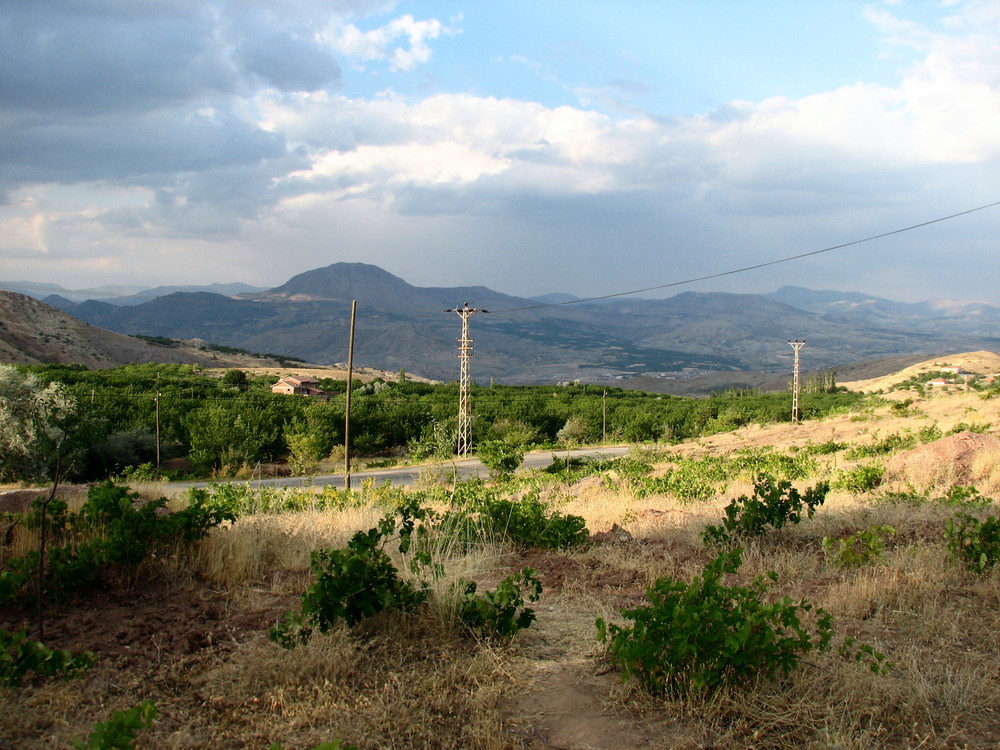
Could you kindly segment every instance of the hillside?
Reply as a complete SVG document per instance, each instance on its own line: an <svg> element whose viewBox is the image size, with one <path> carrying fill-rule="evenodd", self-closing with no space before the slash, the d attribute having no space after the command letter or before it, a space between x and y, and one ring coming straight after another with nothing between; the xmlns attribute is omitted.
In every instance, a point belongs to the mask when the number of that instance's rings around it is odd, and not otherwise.
<svg viewBox="0 0 1000 750"><path fill-rule="evenodd" d="M390 507L408 500L456 513L464 506L447 501L454 487L446 471L427 465L418 492L363 483L346 501L330 485L247 489L239 517L198 543L196 554L167 557L124 586L120 575L100 590L77 592L53 612L45 630L50 647L95 651L98 661L86 673L66 680L34 679L0 693L0 736L26 750L68 746L116 712L153 700L161 715L139 738L148 747L314 747L333 738L362 747L437 747L499 750L689 748L798 750L802 748L992 748L1000 742L999 640L991 635L1000 614L995 566L980 572L949 545L948 528L968 517L995 518L1000 482L1000 399L959 392L927 395L905 390L820 420L743 428L673 445L639 445L621 464L529 473L523 482L469 483L461 502L538 498L546 510L583 519L590 534L580 547L515 543L499 534L455 541L449 526L428 529L421 541L436 564L429 607L374 615L351 627L337 620L290 651L268 640L269 629L303 607L303 594L317 578L309 563L314 550L342 549L353 534L375 528ZM647 695L639 679L623 683L623 663L596 638L595 620L627 626L628 610L650 606L651 585L666 599L668 584L691 593L681 621L663 616L643 639L652 660L667 652L673 631L699 646L692 663L747 663L753 648L765 649L750 671L718 693ZM728 504L755 493L751 471L763 459L774 473L793 472L800 491L831 483L816 509L744 540L739 569L696 597L693 589L721 549L701 539L706 526L723 522ZM482 593L529 567L542 586L530 626L509 638L470 637L446 597L474 581ZM712 634L742 624L771 633L757 601L772 607L802 606L791 621L818 644L820 615L831 615L830 648L808 649L782 673L765 674L773 639L743 639L734 657ZM19 603L0 609L0 627L13 631L33 625L35 607ZM27 523L9 530L17 550L29 550L36 542ZM636 676L686 673L663 659ZM984 535L982 553L999 563L1000 547ZM235 486L218 487L215 497L240 497ZM144 486L151 498L171 487ZM688 487L712 489L695 500ZM982 353L955 356L973 364ZM324 582L344 581L329 571Z"/></svg>
<svg viewBox="0 0 1000 750"><path fill-rule="evenodd" d="M209 351L197 342L182 342L175 346L162 346L100 328L77 319L58 309L26 295L0 290L0 362L15 364L79 364L89 368L108 368L131 363L155 363L191 364L207 367L244 367L274 365L270 359Z"/></svg>
<svg viewBox="0 0 1000 750"><path fill-rule="evenodd" d="M705 393L741 383L758 385L787 376L793 359L787 340L802 337L810 342L803 354L803 371L895 357L925 358L949 352L1000 348L1000 339L964 333L965 318L951 316L939 330L918 327L912 309L903 328L883 327L884 318L844 318L840 314L802 309L762 295L686 292L663 300L619 299L551 305L503 294L484 287L418 288L375 266L358 263L338 263L303 273L266 292L229 296L207 293L176 293L130 307L100 302L59 302L65 311L95 325L123 333L201 339L254 351L274 352L324 364L346 360L351 300L358 300L354 362L389 371L405 369L439 380L453 380L458 373L456 340L460 334L461 321L443 310L468 303L482 311L469 322L474 345L473 377L482 382L493 379L509 383L537 384L578 380L587 383L604 383L671 393ZM702 375L713 375L714 381L683 383ZM738 373L769 373L765 378Z"/></svg>
<svg viewBox="0 0 1000 750"><path fill-rule="evenodd" d="M901 370L878 377L838 383L852 390L866 392L888 389L897 384L923 374L939 371L946 367L958 367L964 371L981 375L1000 374L1000 354L990 351L979 351L946 355L916 363Z"/></svg>

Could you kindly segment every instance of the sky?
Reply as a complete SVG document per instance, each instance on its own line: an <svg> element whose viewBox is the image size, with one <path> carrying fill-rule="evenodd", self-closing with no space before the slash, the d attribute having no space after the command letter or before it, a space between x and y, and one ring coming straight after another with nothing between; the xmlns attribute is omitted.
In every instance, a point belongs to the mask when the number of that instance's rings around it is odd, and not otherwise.
<svg viewBox="0 0 1000 750"><path fill-rule="evenodd" d="M641 296L660 297L687 291L766 293L785 285L859 292L910 302L937 299L1000 302L1000 205L830 252L689 284L685 282L888 233L1000 201L1000 4L994 0L895 1L596 0L155 0L0 0L0 278L84 289L107 285L151 286L240 282L271 288L304 271L340 262L371 262L419 287L483 286L520 297L559 292L587 298L659 286Z"/></svg>

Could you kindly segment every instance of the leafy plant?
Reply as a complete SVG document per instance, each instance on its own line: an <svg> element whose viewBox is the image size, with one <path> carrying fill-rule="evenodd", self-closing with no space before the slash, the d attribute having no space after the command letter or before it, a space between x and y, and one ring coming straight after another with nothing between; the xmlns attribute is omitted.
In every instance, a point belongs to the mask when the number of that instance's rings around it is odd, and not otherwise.
<svg viewBox="0 0 1000 750"><path fill-rule="evenodd" d="M54 544L47 549L42 593L60 596L95 585L106 571L113 569L131 571L141 564L153 550L176 543L189 544L204 537L210 529L227 520L235 520L236 514L227 506L206 493L193 493L189 506L173 514L165 513L166 498L139 504L140 496L127 488L108 481L89 488L86 501L77 514L68 513L62 501L51 501ZM8 569L0 573L0 603L15 598L27 589L41 556L38 550L8 561ZM37 511L28 518L28 525L41 522Z"/></svg>
<svg viewBox="0 0 1000 750"><path fill-rule="evenodd" d="M96 659L93 653L89 652L74 654L69 651L53 649L38 641L29 639L26 630L10 632L0 628L0 684L16 687L30 677L71 677L79 674L92 666Z"/></svg>
<svg viewBox="0 0 1000 750"><path fill-rule="evenodd" d="M518 574L509 576L500 582L494 590L478 594L476 582L460 581L456 588L459 592L457 616L460 622L473 633L485 638L499 637L512 638L519 630L529 627L535 620L534 610L524 607L523 587L528 589L528 602L536 602L542 593L542 586L533 569L527 566Z"/></svg>
<svg viewBox="0 0 1000 750"><path fill-rule="evenodd" d="M140 733L150 728L158 712L155 703L151 701L144 701L126 711L116 711L108 721L95 724L93 729L86 741L75 740L72 746L78 750L132 750L134 743Z"/></svg>
<svg viewBox="0 0 1000 750"><path fill-rule="evenodd" d="M311 565L316 580L303 595L300 613L289 612L268 634L271 640L286 648L291 648L308 640L314 630L325 633L341 619L351 626L386 609L412 610L424 602L428 596L426 584L419 586L400 578L399 572L384 549L391 535L397 531L395 518L390 515L382 519L377 528L357 532L344 549L320 549L312 553ZM402 553L408 552L414 527L412 516L404 512L399 529L399 548Z"/></svg>
<svg viewBox="0 0 1000 750"><path fill-rule="evenodd" d="M513 475L524 459L525 448L500 440L482 442L477 448L477 456L490 469L491 475L495 478L507 478Z"/></svg>
<svg viewBox="0 0 1000 750"><path fill-rule="evenodd" d="M895 529L888 525L882 525L839 539L824 536L822 544L824 550L835 565L842 567L859 567L882 558L885 547L885 540L895 534Z"/></svg>
<svg viewBox="0 0 1000 750"><path fill-rule="evenodd" d="M708 525L701 534L703 544L729 544L737 539L762 536L770 529L779 529L788 524L797 524L801 521L803 513L809 518L813 516L816 507L823 504L830 486L824 481L800 494L788 481L775 481L769 477L763 477L755 484L753 497L741 496L731 502L725 509L725 516L720 526Z"/></svg>
<svg viewBox="0 0 1000 750"><path fill-rule="evenodd" d="M953 558L961 560L969 570L980 573L1000 562L1000 518L992 516L982 520L967 513L959 513L946 522L945 533L949 551Z"/></svg>
<svg viewBox="0 0 1000 750"><path fill-rule="evenodd" d="M495 499L479 509L480 517L485 520L486 528L493 533L505 536L515 543L531 548L563 549L579 546L585 543L588 537L586 522L582 517L551 510L537 498L537 492L518 500Z"/></svg>
<svg viewBox="0 0 1000 750"><path fill-rule="evenodd" d="M885 472L884 468L876 464L864 464L840 472L834 482L834 487L856 494L861 494L872 491L882 483Z"/></svg>
<svg viewBox="0 0 1000 750"><path fill-rule="evenodd" d="M867 662L869 670L875 674L884 675L890 672L893 665L887 659L886 655L869 644L857 644L856 639L849 636L844 639L839 649L839 654L843 657L851 659L859 663Z"/></svg>
<svg viewBox="0 0 1000 750"><path fill-rule="evenodd" d="M622 616L633 624L624 627L597 620L598 640L606 646L610 657L622 670L624 679L632 678L653 695L701 698L725 686L731 686L762 676L787 675L798 666L800 658L809 651L827 649L832 636L831 615L820 608L816 612L815 634L810 632L800 619L813 608L805 599L794 603L788 596L770 603L763 599L777 574L758 577L748 586L726 586L722 577L737 572L742 562L740 549L720 554L705 566L703 573L688 583L668 578L658 579L647 591L648 605L620 611Z"/></svg>

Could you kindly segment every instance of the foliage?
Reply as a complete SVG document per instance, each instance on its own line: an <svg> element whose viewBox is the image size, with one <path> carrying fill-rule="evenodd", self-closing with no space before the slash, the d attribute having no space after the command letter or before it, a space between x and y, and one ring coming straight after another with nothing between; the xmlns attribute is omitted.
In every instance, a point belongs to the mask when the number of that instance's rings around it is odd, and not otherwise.
<svg viewBox="0 0 1000 750"><path fill-rule="evenodd" d="M893 665L887 659L886 655L869 644L858 644L855 638L848 636L844 640L838 651L841 656L859 663L867 662L869 670L873 673L879 675L889 674Z"/></svg>
<svg viewBox="0 0 1000 750"><path fill-rule="evenodd" d="M23 373L13 366L0 364L0 481L27 480L48 477L53 467L53 459L65 437L69 419L75 411L75 401L60 384L43 385L39 378L30 373Z"/></svg>
<svg viewBox="0 0 1000 750"><path fill-rule="evenodd" d="M885 471L883 467L876 464L861 464L851 469L840 471L834 481L834 487L856 494L861 494L872 491L882 483Z"/></svg>
<svg viewBox="0 0 1000 750"><path fill-rule="evenodd" d="M992 516L982 520L968 513L958 513L946 522L945 533L949 551L953 558L961 560L969 570L981 573L994 566L1000 561L1000 518Z"/></svg>
<svg viewBox="0 0 1000 750"><path fill-rule="evenodd" d="M528 602L536 602L542 593L542 586L533 569L527 566L518 574L509 576L501 581L494 590L478 594L476 582L460 581L455 588L459 592L458 607L458 620L472 632L483 638L511 638L520 630L529 627L535 620L535 614L533 610L524 606L522 587L528 588Z"/></svg>
<svg viewBox="0 0 1000 750"><path fill-rule="evenodd" d="M668 578L658 579L647 591L648 605L620 611L622 616L633 624L624 627L597 620L598 640L606 646L610 657L622 670L624 679L632 678L653 695L702 698L723 687L742 684L761 676L787 675L797 667L802 656L813 650L827 649L832 635L831 615L818 608L815 634L811 634L800 618L811 611L813 606L804 599L796 603L786 596L772 603L763 600L776 574L758 577L749 586L726 586L722 577L736 573L742 562L740 549L721 554L705 566L703 573L688 583Z"/></svg>
<svg viewBox="0 0 1000 750"><path fill-rule="evenodd" d="M96 584L106 572L111 570L134 571L155 549L165 549L177 543L187 545L204 537L210 529L226 521L235 520L236 514L227 506L206 493L193 492L189 506L171 515L165 512L166 498L142 503L138 494L108 481L88 489L87 500L76 514L69 514L64 503L54 500L50 531L55 536L49 549L42 594L61 596ZM0 573L0 603L13 599L28 588L39 565L40 552L33 551L26 555L8 561L8 569ZM37 511L27 518L26 525L38 524L40 516Z"/></svg>
<svg viewBox="0 0 1000 750"><path fill-rule="evenodd" d="M499 440L481 442L477 447L477 457L490 469L491 475L495 478L506 478L511 476L521 464L524 458L525 451L523 447L518 446Z"/></svg>
<svg viewBox="0 0 1000 750"><path fill-rule="evenodd" d="M50 648L41 642L29 639L26 630L10 632L0 628L0 684L15 687L30 677L70 677L75 676L89 668L97 660L91 651L74 654L69 651Z"/></svg>
<svg viewBox="0 0 1000 750"><path fill-rule="evenodd" d="M287 613L283 620L268 633L271 640L286 648L291 648L308 640L314 630L324 633L342 619L349 627L386 609L411 611L424 602L428 596L426 583L418 586L401 578L397 569L384 549L391 536L398 531L395 517L387 514L376 528L357 532L344 549L320 549L312 553L311 567L316 579L303 596L300 613ZM399 549L402 554L408 551L414 529L414 518L423 518L423 512L404 509L398 530Z"/></svg>
<svg viewBox="0 0 1000 750"><path fill-rule="evenodd" d="M769 477L763 477L755 484L753 497L741 496L730 503L725 509L725 516L721 526L708 525L702 533L701 538L704 544L728 544L740 538L763 536L769 528L779 529L788 524L799 524L804 511L808 519L813 516L816 506L823 504L830 486L824 481L800 494L788 481L776 481Z"/></svg>
<svg viewBox="0 0 1000 750"><path fill-rule="evenodd" d="M841 538L824 537L822 544L824 550L834 564L840 567L860 567L883 557L886 539L895 535L895 529L889 525L881 525Z"/></svg>
<svg viewBox="0 0 1000 750"><path fill-rule="evenodd" d="M270 394L268 378L248 378L245 387L199 372L189 365L131 365L97 371L53 364L28 368L44 387L55 382L76 402L87 455L77 467L77 478L101 479L128 466L152 460L154 427L159 419L162 458L188 456L201 476L287 455L291 435L308 434L312 441L309 451L325 455L343 440L345 382L324 380L321 387L335 395L327 401ZM609 438L639 442L686 439L751 422L789 421L788 394L721 394L710 399L693 399L583 385L549 386L498 386L474 389L476 434L518 447L555 444L562 429L572 427L564 436L578 442L601 437L605 420ZM405 380L353 392L351 430L353 451L368 455L407 445L416 458L452 456L458 383L432 385ZM802 413L807 419L858 402L857 394L803 394Z"/></svg>
<svg viewBox="0 0 1000 750"><path fill-rule="evenodd" d="M901 433L891 433L880 439L876 434L872 443L864 445L857 445L845 452L845 458L852 460L869 457L876 457L894 453L899 451L911 449L917 445L917 438L905 431Z"/></svg>
<svg viewBox="0 0 1000 750"><path fill-rule="evenodd" d="M93 729L86 741L74 741L73 747L79 750L132 750L134 743L140 733L150 728L158 712L154 701L144 701L126 711L116 711L108 721L95 724Z"/></svg>
<svg viewBox="0 0 1000 750"><path fill-rule="evenodd" d="M489 500L478 508L479 517L489 533L505 537L515 543L528 548L562 549L580 546L586 542L588 535L585 521L582 517L550 510L539 498L536 491L519 500L495 499Z"/></svg>

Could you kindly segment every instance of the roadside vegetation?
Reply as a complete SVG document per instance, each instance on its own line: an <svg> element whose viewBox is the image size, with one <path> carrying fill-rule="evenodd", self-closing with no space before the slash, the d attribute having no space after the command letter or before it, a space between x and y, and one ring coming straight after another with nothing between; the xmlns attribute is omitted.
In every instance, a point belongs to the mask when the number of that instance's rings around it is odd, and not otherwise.
<svg viewBox="0 0 1000 750"><path fill-rule="evenodd" d="M105 370L52 365L26 368L2 366L10 389L57 396L64 403L58 415L38 414L38 422L58 428L62 472L69 480L86 481L145 472L146 476L247 477L277 470L306 474L342 465L346 381L327 379L318 384L330 396L327 400L270 393L275 377L253 377L238 369L213 377L187 365L132 365ZM510 471L524 450L559 445L586 445L604 441L634 443L676 442L703 435L729 431L748 424L766 424L791 420L790 395L737 390L705 399L680 398L595 386L569 384L553 386L509 386L475 387L472 396L475 407L473 431L485 457L495 458L498 471ZM458 384L426 384L405 379L405 373L395 381L352 382L351 448L355 454L384 461L420 460L453 453L456 433ZM801 411L807 420L852 407L860 396L835 389L803 394ZM0 458L0 481L45 479L39 467L15 464ZM42 460L47 448L30 444L32 454Z"/></svg>
<svg viewBox="0 0 1000 750"><path fill-rule="evenodd" d="M838 748L987 747L1000 743L997 617L1000 552L1000 397L991 391L933 395L899 391L835 401L801 425L759 418L769 400L752 393L696 401L621 394L619 418L645 403L673 433L638 442L627 456L612 460L556 459L543 471L512 471L498 431L490 480L438 482L434 461L445 463L439 419L419 428L430 461L423 483L408 490L369 482L349 491L329 486L254 489L245 483L222 483L165 499L156 483L130 487L123 476L64 501L42 496L30 509L0 516L0 743L16 747L523 748L588 744L601 747ZM571 386L524 391L551 421L551 441L590 404L600 416L602 392ZM509 405L480 428L525 432L531 412L516 413L516 391L505 392ZM404 381L364 395L389 410L389 395ZM291 408L335 408L285 397ZM63 456L58 430L44 443ZM428 390L425 410L450 386ZM736 411L741 425L715 430ZM474 401L488 413L489 388ZM683 435L688 417L703 428Z"/></svg>

